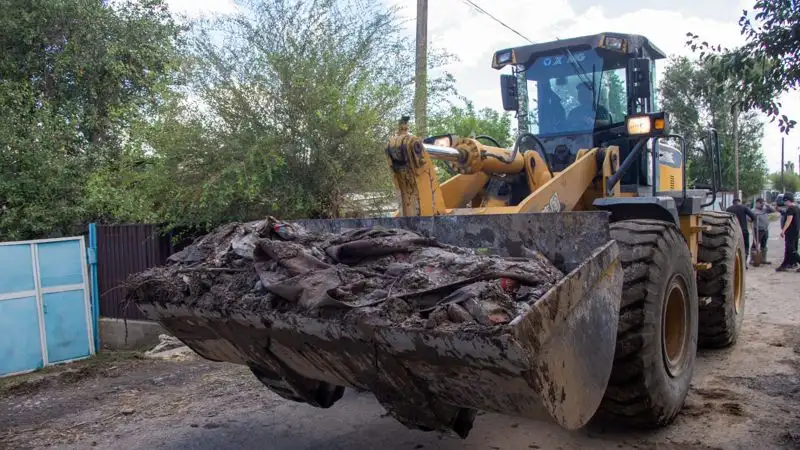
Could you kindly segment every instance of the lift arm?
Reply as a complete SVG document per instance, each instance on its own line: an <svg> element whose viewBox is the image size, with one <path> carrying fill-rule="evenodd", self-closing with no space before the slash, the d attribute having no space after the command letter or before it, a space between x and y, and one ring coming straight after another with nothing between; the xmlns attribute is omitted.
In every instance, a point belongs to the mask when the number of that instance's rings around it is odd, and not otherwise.
<svg viewBox="0 0 800 450"><path fill-rule="evenodd" d="M506 149L484 145L475 139L458 139L449 146L424 144L420 138L409 134L402 123L398 134L391 138L386 150L393 173L393 178L401 198L399 216L419 216L473 214L509 214L529 212L575 210L587 209L585 197L595 198L606 196L604 189L608 180L618 170L619 150L616 146L601 149L582 150L574 163L562 171L551 175L546 163L537 152L513 153ZM489 206L467 208L468 203L485 194L484 189L491 175L514 175L525 172L531 194L516 205L494 201L488 202ZM441 185L438 180L436 168L432 161L436 159L447 161L454 165L459 173ZM618 185L609 195L620 194Z"/></svg>

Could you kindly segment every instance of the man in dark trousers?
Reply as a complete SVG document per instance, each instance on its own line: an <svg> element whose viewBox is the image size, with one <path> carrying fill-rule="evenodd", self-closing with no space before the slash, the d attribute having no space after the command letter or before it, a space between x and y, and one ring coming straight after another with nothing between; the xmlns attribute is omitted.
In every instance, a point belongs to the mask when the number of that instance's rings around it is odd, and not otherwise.
<svg viewBox="0 0 800 450"><path fill-rule="evenodd" d="M726 211L735 215L739 221L744 240L744 247L746 252L750 252L750 235L747 220L748 216L755 224L757 218L753 212L746 206L742 204L740 198L734 198L732 206L728 207Z"/></svg>
<svg viewBox="0 0 800 450"><path fill-rule="evenodd" d="M762 258L761 263L768 265L772 263L767 260L768 241L769 235L769 224L770 226L769 214L776 212L772 207L765 203L763 198L758 198L753 212L757 217L757 221L754 227L756 231L756 236L754 236L754 247L758 246L760 249Z"/></svg>
<svg viewBox="0 0 800 450"><path fill-rule="evenodd" d="M794 196L790 193L785 193L784 198L786 209L786 220L781 231L781 237L784 238L785 246L785 252L782 264L775 271L787 271L793 268L800 263L800 255L798 255L798 241L800 237L800 212L795 202Z"/></svg>

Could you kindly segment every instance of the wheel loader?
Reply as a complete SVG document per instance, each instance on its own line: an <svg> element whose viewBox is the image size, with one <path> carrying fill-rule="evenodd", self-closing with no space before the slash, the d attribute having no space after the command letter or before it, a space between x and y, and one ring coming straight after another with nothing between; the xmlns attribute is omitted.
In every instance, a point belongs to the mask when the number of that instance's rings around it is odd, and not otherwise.
<svg viewBox="0 0 800 450"><path fill-rule="evenodd" d="M720 182L719 141L711 128L703 148L712 172L711 189L688 189L686 176L687 150L684 138L670 133L669 112L658 110L654 90L655 62L666 55L643 36L609 32L496 51L490 66L512 71L499 77L504 110L517 112L518 134L511 148L504 148L492 136L412 136L405 117L385 149L400 199L398 211L390 218L295 221L306 229L332 231L377 227L409 229L444 243L524 259L528 248L541 253L566 275L527 311L509 323L483 332L448 332L423 328L400 328L381 321L354 324L319 316L302 317L270 310L233 317L195 307L168 307L140 298L138 307L205 358L248 365L256 377L279 396L321 408L332 408L347 387L372 392L391 416L412 429L451 431L466 438L479 410L553 421L568 429L579 429L594 420L645 428L668 426L682 408L693 375L697 347L725 347L737 342L744 312L745 254L741 229L732 215L703 209L714 203ZM453 175L440 184L441 169Z"/></svg>

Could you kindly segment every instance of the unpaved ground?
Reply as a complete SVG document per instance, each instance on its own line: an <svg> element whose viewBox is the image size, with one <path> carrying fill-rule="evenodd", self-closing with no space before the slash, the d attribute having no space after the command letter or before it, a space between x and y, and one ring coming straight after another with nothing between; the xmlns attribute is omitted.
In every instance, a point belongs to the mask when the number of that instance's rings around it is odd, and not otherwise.
<svg viewBox="0 0 800 450"><path fill-rule="evenodd" d="M12 380L0 380L0 448L214 449L218 448L277 449L384 449L651 449L800 449L800 273L774 273L774 265L747 271L747 314L741 341L731 350L701 353L686 407L673 426L656 433L613 433L592 429L570 433L550 424L491 414L481 415L467 440L407 430L386 416L370 394L350 392L329 411L281 400L259 384L245 368L193 358L175 361L148 360L131 354L107 355L95 361L80 363ZM782 240L771 240L771 260L782 256Z"/></svg>

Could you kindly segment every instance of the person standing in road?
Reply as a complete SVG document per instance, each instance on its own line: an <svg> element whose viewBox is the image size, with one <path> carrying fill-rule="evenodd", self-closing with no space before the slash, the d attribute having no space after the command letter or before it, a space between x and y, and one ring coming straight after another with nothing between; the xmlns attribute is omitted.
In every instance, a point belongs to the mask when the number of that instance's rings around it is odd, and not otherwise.
<svg viewBox="0 0 800 450"><path fill-rule="evenodd" d="M786 218L786 207L785 203L783 199L783 194L779 195L779 201L776 201L776 207L780 214L780 226L782 229L785 224Z"/></svg>
<svg viewBox="0 0 800 450"><path fill-rule="evenodd" d="M796 206L794 196L790 193L785 193L784 198L786 206L786 220L781 231L781 236L785 241L785 252L782 264L775 271L787 271L800 263L800 255L798 255L798 240L800 237L800 212Z"/></svg>
<svg viewBox="0 0 800 450"><path fill-rule="evenodd" d="M747 221L748 217L754 222L758 219L753 212L746 206L742 204L740 198L734 198L733 203L726 211L735 215L739 221L744 240L744 247L746 252L749 252L750 246L750 235Z"/></svg>
<svg viewBox="0 0 800 450"><path fill-rule="evenodd" d="M757 198L755 207L753 211L757 218L755 229L756 231L756 235L754 241L754 248L757 244L760 248L762 260L760 263L768 265L772 263L767 260L768 241L769 231L769 215L775 211L772 207L764 202L763 198Z"/></svg>

